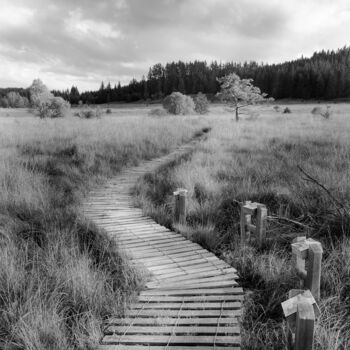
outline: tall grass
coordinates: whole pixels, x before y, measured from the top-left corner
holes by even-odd
[[[349,117],[350,105],[335,105],[333,118],[328,120],[310,115],[311,105],[293,105],[293,115],[276,115],[271,107],[253,107],[259,109],[260,117],[253,122],[247,119],[237,124],[231,123],[230,116],[217,110],[217,115],[211,115],[213,127],[210,137],[199,145],[189,156],[172,163],[155,174],[150,174],[140,180],[135,190],[136,200],[146,212],[171,227],[172,205],[172,192],[177,186],[189,190],[187,226],[175,227],[192,239],[221,256],[238,269],[241,277],[241,283],[246,290],[245,308],[242,323],[243,349],[286,349],[286,332],[280,303],[286,299],[288,290],[298,287],[295,272],[291,269],[290,244],[293,237],[302,234],[322,240],[325,251],[323,265],[321,309],[323,314],[317,324],[315,349],[345,349],[349,346],[350,304],[348,293],[350,286],[349,252],[350,220],[349,210],[350,192],[349,176],[350,170],[350,121]],[[237,244],[239,235],[239,202],[250,200],[266,204],[272,217],[268,225],[268,243],[260,250],[253,244],[244,250]],[[335,200],[315,182],[309,181],[298,166],[330,191]]]
[[[105,233],[84,218],[80,208],[83,198],[93,186],[118,173],[123,167],[136,164],[143,159],[148,159],[168,152],[182,143],[188,141],[205,123],[201,118],[175,118],[155,119],[140,114],[127,117],[107,118],[96,120],[82,120],[75,118],[56,120],[41,120],[28,116],[20,118],[10,117],[0,119],[0,313],[0,349],[93,349],[101,336],[101,322],[111,314],[122,315],[126,306],[143,282],[143,276],[130,265],[127,258],[119,251],[115,242],[110,240]]]

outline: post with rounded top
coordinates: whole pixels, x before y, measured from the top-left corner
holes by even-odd
[[[188,191],[185,189],[179,188],[173,193],[174,195],[174,223],[185,224],[186,222],[186,199]]]

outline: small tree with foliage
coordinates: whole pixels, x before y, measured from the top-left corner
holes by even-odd
[[[67,113],[71,105],[61,97],[55,97],[42,82],[40,79],[35,79],[29,89],[30,91],[30,98],[32,107],[35,108],[40,118],[55,118],[64,117]]]
[[[172,94],[167,96],[163,101],[163,105],[164,109],[168,111],[169,113],[177,115],[182,115],[189,114],[194,112],[195,105],[191,97],[181,94],[183,93],[177,92],[173,92]]]
[[[232,73],[228,75],[217,79],[221,86],[221,91],[217,95],[220,99],[226,102],[235,111],[236,121],[239,121],[239,110],[244,107],[265,101],[272,101],[272,98],[266,98],[267,94],[262,93],[260,89],[252,84],[253,79],[241,79],[236,73]]]
[[[204,114],[208,112],[209,104],[208,100],[205,94],[204,94],[200,92],[194,97],[195,109],[195,111],[200,114]]]

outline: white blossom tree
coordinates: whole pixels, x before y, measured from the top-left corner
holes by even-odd
[[[61,97],[55,97],[43,83],[40,79],[33,80],[33,82],[29,89],[30,89],[30,97],[32,106],[35,108],[40,118],[56,118],[65,116],[71,105]]]
[[[232,73],[228,75],[217,79],[221,86],[221,91],[217,95],[220,99],[226,102],[235,111],[236,121],[239,121],[239,110],[244,107],[255,104],[259,102],[268,101],[272,101],[272,98],[266,98],[267,94],[262,93],[260,89],[252,84],[253,79],[241,79],[236,73]]]

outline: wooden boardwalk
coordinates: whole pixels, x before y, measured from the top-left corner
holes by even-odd
[[[240,350],[240,330],[238,321],[241,311],[241,301],[244,293],[236,281],[237,277],[236,270],[200,246],[156,223],[151,218],[143,216],[141,209],[134,208],[130,190],[138,178],[147,172],[153,171],[160,165],[171,160],[190,149],[193,145],[187,144],[166,156],[143,163],[139,166],[127,169],[104,186],[91,193],[84,207],[86,216],[106,230],[109,235],[117,240],[120,247],[126,250],[134,264],[140,265],[151,274],[145,289],[140,294],[137,302],[128,309],[124,318],[110,318],[99,350],[132,350],[141,349],[159,350],[163,349],[176,350],[197,349]]]

